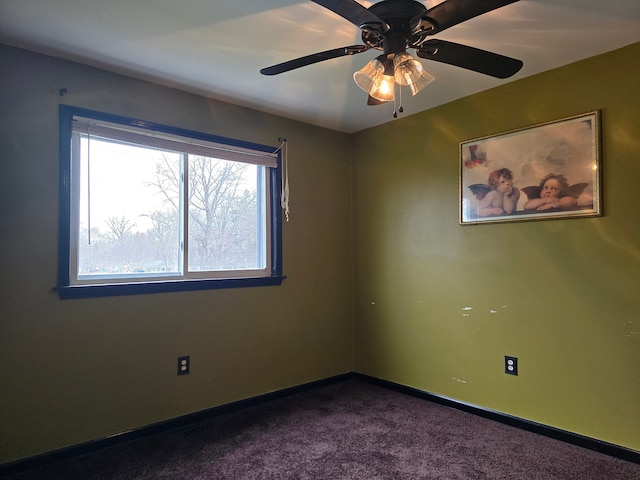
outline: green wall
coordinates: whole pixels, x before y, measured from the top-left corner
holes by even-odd
[[[508,84],[354,135],[355,362],[356,371],[640,451],[640,234],[638,181],[640,172],[640,43],[616,51]],[[459,226],[458,221],[459,142],[587,112],[602,110],[604,217],[503,224]],[[519,377],[504,374],[504,355],[519,357]]]
[[[295,122],[76,64],[0,45],[0,135],[2,175],[0,194],[0,384],[0,464],[129,430],[229,402],[351,371],[352,345],[351,186],[351,140],[348,135]],[[289,139],[291,198],[291,222],[283,224],[283,266],[287,279],[278,287],[220,290],[61,301],[52,290],[57,280],[58,190],[58,105],[62,103],[275,146],[279,136]],[[178,355],[191,355],[191,375],[176,376]],[[62,98],[58,89],[67,87],[68,93]]]

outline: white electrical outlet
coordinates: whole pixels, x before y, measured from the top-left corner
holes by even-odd
[[[507,356],[505,356],[505,373],[507,374],[514,375],[518,376],[518,361],[517,357]]]

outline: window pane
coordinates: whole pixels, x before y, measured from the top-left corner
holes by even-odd
[[[199,156],[190,156],[189,161],[189,228],[188,263],[190,272],[261,269],[265,268],[263,240],[263,235],[266,216],[261,199],[264,191],[264,167]]]
[[[164,276],[169,273],[180,274],[180,230],[179,226],[181,154],[102,140],[98,138],[82,135],[81,140],[80,177],[78,259],[78,278],[149,276]]]

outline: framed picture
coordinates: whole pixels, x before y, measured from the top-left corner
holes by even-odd
[[[473,224],[600,216],[602,211],[600,185],[600,113],[596,111],[576,116],[460,143],[460,225]]]

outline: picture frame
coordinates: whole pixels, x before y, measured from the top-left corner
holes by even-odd
[[[600,133],[600,111],[592,111],[587,113],[467,141],[460,142],[460,214],[459,221],[462,225],[602,216]]]

